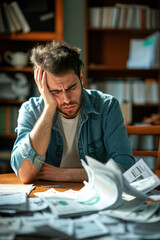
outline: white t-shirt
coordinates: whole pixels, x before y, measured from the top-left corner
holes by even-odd
[[[61,162],[60,167],[73,168],[80,168],[82,167],[78,151],[78,138],[77,140],[78,134],[78,127],[79,115],[73,119],[69,119],[65,118],[60,114],[59,113],[59,118],[61,129],[63,136],[64,145],[62,158]]]

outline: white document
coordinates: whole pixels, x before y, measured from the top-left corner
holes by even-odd
[[[47,205],[46,200],[45,202],[39,198],[28,198],[28,211],[32,211],[30,212],[35,211],[41,211],[47,208],[48,207],[48,203]]]
[[[14,194],[0,194],[0,208],[4,207],[2,206],[13,205],[18,205],[26,203],[27,197],[26,198],[26,193],[16,193]]]
[[[139,69],[137,68],[144,69],[148,69],[156,67],[157,57],[156,50],[158,46],[159,42],[159,33],[157,32],[144,39],[131,39],[130,42],[130,46],[129,57],[127,61],[127,66],[128,68]]]
[[[5,217],[7,218],[0,218],[0,235],[3,234],[16,233],[20,227],[21,220],[19,219],[21,218],[11,218]]]
[[[143,160],[144,159],[141,159],[137,162],[130,168],[124,173],[123,174],[123,175],[125,178],[129,183],[133,183],[135,181],[141,180],[155,175],[152,171]]]
[[[147,222],[149,218],[151,218],[156,212],[159,208],[159,203],[157,202],[154,203],[148,204],[136,204],[135,208],[134,206],[133,208],[131,204],[125,204],[121,207],[116,209],[110,209],[105,211],[105,214],[110,215],[108,216],[114,217],[125,220],[129,221],[138,222]]]
[[[46,200],[48,204],[52,212],[52,213],[58,216],[68,216],[81,215],[90,213],[95,212],[100,210],[112,208],[121,205],[124,200],[122,200],[122,193],[124,192],[129,195],[133,196],[138,199],[142,203],[147,200],[151,200],[150,197],[141,192],[136,190],[136,188],[132,187],[124,177],[121,171],[116,163],[111,159],[104,165],[98,161],[92,158],[87,156],[87,164],[82,159],[82,163],[88,175],[88,184],[78,192],[77,197],[71,198],[67,197],[65,193],[60,193],[56,196],[51,194],[45,196],[45,193],[41,194],[39,192],[38,196],[42,198],[45,202]]]
[[[77,219],[74,220],[74,224],[75,234],[76,239],[86,239],[90,237],[94,237],[103,235],[109,233],[109,230],[97,219],[91,216],[92,217],[85,217]]]
[[[23,184],[0,184],[0,194],[6,194],[19,193],[23,193],[23,192],[28,194],[36,187],[32,184],[25,184],[27,185]]]

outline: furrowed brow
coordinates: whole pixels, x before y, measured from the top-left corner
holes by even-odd
[[[72,85],[65,89],[66,90],[68,90],[72,88],[78,84],[76,83]]]
[[[52,93],[62,92],[61,91],[63,90],[58,90],[54,89],[56,90],[48,90]]]

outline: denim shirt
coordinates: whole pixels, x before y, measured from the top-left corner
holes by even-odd
[[[85,160],[86,155],[90,156],[105,164],[111,157],[126,170],[135,163],[132,153],[126,129],[123,122],[124,122],[118,101],[112,96],[96,90],[89,90],[83,89],[83,94],[79,125],[78,140],[78,144],[79,158]],[[31,146],[30,137],[30,133],[38,119],[40,117],[44,107],[44,102],[42,96],[38,97],[32,97],[28,102],[23,103],[19,111],[18,121],[18,125],[16,129],[17,134],[17,138],[14,144],[11,156],[11,165],[16,174],[24,158],[25,159],[30,160],[34,165],[34,159],[36,158],[37,154]],[[57,110],[53,119],[50,140],[45,158],[45,162],[58,167],[60,166],[63,150],[63,140],[58,121],[58,110]]]

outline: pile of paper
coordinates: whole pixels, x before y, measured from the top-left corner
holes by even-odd
[[[105,165],[87,156],[87,165],[83,160],[82,163],[88,175],[89,182],[84,185],[86,186],[78,192],[74,194],[70,195],[71,192],[62,193],[54,191],[48,191],[44,193],[36,193],[36,196],[38,196],[48,203],[53,214],[63,217],[66,216],[72,216],[86,214],[95,212],[106,209],[115,208],[120,206],[126,203],[126,201],[136,199],[139,203],[143,203],[147,200],[151,200],[151,197],[145,194],[147,192],[153,189],[160,184],[159,178],[151,172],[148,178],[144,178],[134,184],[129,184],[128,178],[130,178],[130,174],[137,170],[140,164],[141,168],[147,167],[144,162],[137,163],[134,167],[131,168],[131,171],[127,172],[123,175],[117,164],[111,159]],[[142,173],[140,178],[143,178]],[[136,178],[140,177],[138,174]]]
[[[79,191],[74,191],[70,189],[64,192],[59,192],[52,188],[50,190],[36,194],[39,198],[27,198],[26,189],[32,187],[28,185],[21,185],[22,189],[13,194],[9,185],[7,194],[7,186],[5,193],[2,191],[3,187],[1,185],[0,204],[0,239],[14,239],[18,236],[24,236],[33,239],[47,239],[49,238],[57,240],[72,239],[87,239],[89,238],[98,240],[109,239],[121,239],[125,240],[134,239],[160,239],[160,202],[153,201],[149,204],[146,204],[146,200],[160,200],[160,192],[154,189],[160,182],[159,178],[149,169],[142,159],[139,161],[123,174],[116,163],[111,159],[105,165],[87,156],[87,162],[81,161],[88,175],[89,181],[85,182],[85,186]],[[77,218],[73,218],[76,214]]]

